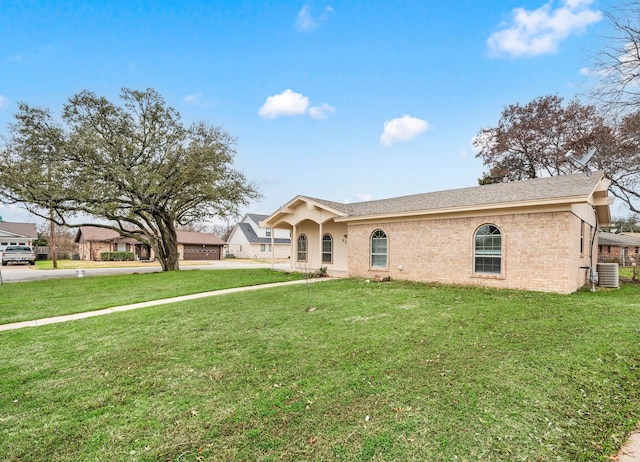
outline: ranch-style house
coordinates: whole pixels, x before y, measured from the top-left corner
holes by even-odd
[[[260,226],[290,229],[292,238],[291,265],[294,270],[308,271],[326,267],[329,274],[372,279],[386,278],[566,293],[574,292],[589,282],[590,270],[597,265],[598,229],[609,225],[611,197],[607,194],[610,183],[600,171],[577,174],[508,182],[357,203],[343,203],[303,196],[296,196],[265,219]]]

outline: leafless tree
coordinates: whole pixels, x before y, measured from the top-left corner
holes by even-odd
[[[613,116],[617,116],[638,111],[640,103],[640,1],[629,0],[605,13],[611,27],[611,31],[605,39],[607,43],[603,49],[596,54],[593,73],[597,78],[597,83],[593,86],[592,97],[607,113]]]

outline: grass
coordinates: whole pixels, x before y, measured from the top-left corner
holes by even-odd
[[[110,267],[147,267],[152,266],[160,268],[160,264],[156,261],[124,261],[120,262],[106,261],[74,260],[61,259],[56,261],[58,269],[99,268]],[[36,260],[35,269],[44,270],[53,270],[53,260]],[[237,262],[264,263],[273,263],[271,259],[234,259],[230,261]],[[181,267],[208,264],[212,262],[206,261],[181,261]],[[277,259],[276,262],[286,262],[286,259]]]
[[[106,261],[71,260],[70,260],[65,259],[63,260],[57,260],[57,269],[99,268],[108,267],[144,267],[155,266],[160,268],[159,263],[155,262],[131,261],[116,262]],[[43,270],[54,270],[52,260],[36,260],[34,269]]]
[[[311,286],[311,308],[303,285],[229,295],[60,324],[0,333],[0,459],[11,461],[134,461],[256,460],[263,461],[328,460],[604,461],[617,450],[640,418],[640,286],[625,284],[620,289],[562,295],[394,282],[377,284],[356,280],[334,280]]]
[[[293,280],[301,277],[300,273],[287,273],[265,269],[237,269],[233,270],[195,270],[95,277],[59,279],[13,283],[0,285],[0,324],[4,324],[95,310],[121,305],[229,288]]]

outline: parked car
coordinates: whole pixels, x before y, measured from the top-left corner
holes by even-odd
[[[20,245],[7,245],[1,254],[2,266],[6,266],[10,263],[28,263],[31,265],[35,265],[36,255],[32,247],[28,246]]]

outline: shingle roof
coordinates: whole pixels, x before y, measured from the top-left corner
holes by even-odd
[[[0,230],[13,234],[17,235],[37,239],[37,228],[35,223],[8,222],[0,222]]]
[[[242,232],[245,237],[250,244],[270,244],[272,241],[270,237],[258,237],[251,225],[247,223],[238,223],[238,227]],[[290,238],[274,238],[274,244],[290,244]],[[262,219],[266,219],[265,215]]]
[[[177,231],[177,239],[179,243],[184,244],[194,244],[217,245],[223,245],[226,243],[213,233],[207,233],[184,231]]]
[[[120,238],[120,234],[115,231],[110,229],[94,226],[85,226],[80,227],[76,235],[76,242],[79,242],[81,234],[85,241],[97,241],[106,242],[115,240]],[[206,233],[183,231],[177,231],[177,239],[179,244],[194,244],[217,245],[224,245],[225,242],[213,233]]]
[[[248,213],[247,216],[253,220],[256,224],[260,224],[259,223],[269,217],[267,216],[269,215],[258,214]]]
[[[495,204],[535,201],[544,201],[571,197],[588,196],[593,192],[596,185],[603,177],[603,172],[592,172],[590,182],[585,174],[566,175],[486,185],[466,188],[441,191],[356,203],[346,204],[309,197],[307,198],[351,217],[455,208],[462,207],[466,208],[488,206]]]
[[[616,234],[604,232],[598,234],[598,245],[611,245],[616,246],[627,247],[640,246],[640,238],[630,236],[621,234]]]
[[[110,229],[94,226],[81,226],[76,234],[76,242],[78,242],[81,235],[85,241],[101,241],[103,242],[110,241],[119,237],[119,234],[115,231]]]

